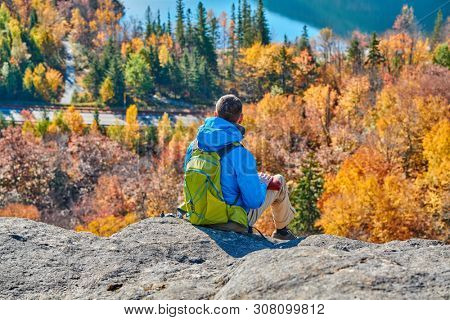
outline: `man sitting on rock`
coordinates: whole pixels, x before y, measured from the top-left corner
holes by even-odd
[[[295,211],[290,202],[285,179],[279,175],[272,177],[265,174],[258,174],[255,158],[248,150],[241,145],[246,129],[240,125],[243,119],[242,103],[235,95],[226,95],[219,99],[216,105],[215,117],[206,119],[204,125],[200,127],[196,138],[189,146],[185,160],[185,202],[182,208],[187,214],[193,224],[203,225],[212,224],[215,218],[220,220],[220,216],[207,218],[223,209],[215,197],[224,202],[226,207],[224,217],[228,217],[228,221],[240,221],[235,219],[234,213],[230,214],[231,209],[239,208],[244,214],[249,227],[253,227],[263,212],[271,206],[273,218],[276,229],[272,236],[277,239],[284,240],[297,239],[287,227],[294,217]],[[215,182],[214,172],[216,164],[220,170],[220,178]],[[206,187],[197,187],[196,183]],[[209,209],[214,205],[215,209]],[[215,156],[210,155],[215,152]],[[220,159],[220,164],[216,161]]]

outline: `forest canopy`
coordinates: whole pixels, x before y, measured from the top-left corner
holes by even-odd
[[[432,34],[423,32],[412,7],[405,6],[385,34],[365,34],[355,31],[349,39],[340,38],[329,28],[322,29],[316,38],[310,39],[306,25],[295,41],[272,42],[263,2],[258,0],[253,8],[247,0],[230,2],[230,11],[217,14],[207,9],[200,1],[194,13],[178,0],[174,20],[148,8],[143,22],[124,19],[124,7],[114,0],[81,0],[63,1],[41,0],[7,0],[0,4],[0,96],[6,100],[58,102],[64,92],[67,46],[73,47],[77,82],[80,89],[73,96],[72,106],[38,120],[28,109],[21,112],[25,122],[20,126],[0,116],[0,216],[23,217],[107,236],[138,220],[174,211],[181,199],[184,154],[200,123],[186,124],[165,113],[154,126],[140,124],[137,117],[140,110],[158,109],[154,96],[186,101],[197,106],[209,105],[222,94],[232,92],[244,100],[245,145],[255,154],[260,170],[272,174],[281,173],[287,178],[297,215],[291,227],[300,235],[321,232],[374,242],[421,237],[448,241],[450,197],[450,110],[449,105],[450,85],[449,20],[438,11]],[[121,108],[126,111],[125,123],[104,127],[96,111],[92,125],[86,124],[77,107],[83,103],[103,108]],[[273,223],[268,212],[257,226],[265,233],[273,231]]]

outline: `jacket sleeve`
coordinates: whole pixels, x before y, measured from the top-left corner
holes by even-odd
[[[191,142],[186,152],[185,158],[184,160],[183,171],[186,171],[186,168],[187,164],[189,161],[192,155],[193,148],[194,142]]]
[[[267,186],[263,183],[261,183],[258,175],[256,161],[254,157],[247,149],[241,147],[234,150],[232,157],[233,165],[237,177],[237,181],[241,194],[242,199],[245,205],[246,206],[251,209],[256,209],[262,206],[265,200],[267,190]]]

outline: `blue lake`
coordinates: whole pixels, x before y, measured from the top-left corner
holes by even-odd
[[[425,31],[431,31],[438,7],[442,7],[445,18],[449,13],[450,3],[446,0],[309,0],[264,0],[272,37],[276,41],[282,41],[285,34],[292,40],[301,33],[304,24],[309,25],[310,36],[315,36],[320,28],[330,27],[341,36],[346,36],[356,29],[365,32],[371,32],[375,31],[381,33],[392,27],[395,18],[401,10],[403,4],[408,4],[414,7],[416,17],[420,22],[420,27]],[[150,6],[155,16],[159,9],[164,22],[169,10],[174,20],[176,0],[122,0],[126,8],[127,15],[143,19],[146,7]],[[203,0],[205,7],[214,11],[217,16],[224,11],[230,14],[233,1],[225,0]],[[186,7],[191,9],[195,18],[198,0],[185,0]],[[252,7],[256,9],[256,0],[250,0]],[[234,1],[237,8],[237,0]]]

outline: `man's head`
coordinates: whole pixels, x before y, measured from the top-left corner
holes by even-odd
[[[222,97],[217,101],[215,115],[228,121],[234,123],[238,123],[242,122],[243,117],[242,110],[242,103],[239,98],[233,95],[229,94]]]

